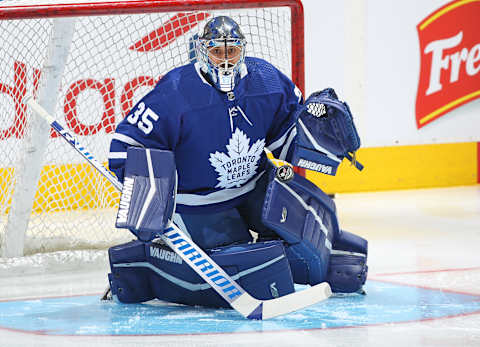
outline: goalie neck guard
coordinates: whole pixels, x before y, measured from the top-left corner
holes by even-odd
[[[198,60],[200,61],[202,71],[207,74],[212,84],[218,89],[223,92],[228,92],[233,90],[237,82],[241,67],[244,62],[246,40],[238,24],[232,18],[225,16],[218,16],[207,22],[201,35],[198,39],[196,47]]]

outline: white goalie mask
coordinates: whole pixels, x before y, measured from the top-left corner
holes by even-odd
[[[196,47],[197,53],[197,57],[201,65],[202,71],[208,75],[212,84],[218,89],[223,92],[228,92],[233,90],[238,81],[240,70],[245,58],[245,50],[246,40],[237,23],[229,17],[225,16],[219,16],[208,21],[204,28],[202,35],[198,38]]]

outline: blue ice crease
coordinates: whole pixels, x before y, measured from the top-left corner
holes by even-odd
[[[266,321],[248,321],[232,310],[182,306],[155,301],[141,304],[120,304],[112,302],[101,302],[97,296],[81,296],[45,299],[0,302],[0,327],[52,335],[149,335],[244,332],[330,328],[390,323],[431,319],[480,311],[480,296],[453,293],[369,280],[366,286],[367,296],[353,295],[336,296],[306,309]]]

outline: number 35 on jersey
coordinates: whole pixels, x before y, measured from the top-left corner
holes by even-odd
[[[134,126],[136,124],[138,128],[148,135],[153,129],[153,121],[158,121],[159,117],[153,110],[148,107],[146,108],[144,103],[142,102],[138,104],[138,105],[136,110],[127,117],[127,121]]]

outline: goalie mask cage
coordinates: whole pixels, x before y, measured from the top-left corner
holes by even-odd
[[[100,161],[106,164],[110,142],[116,125],[139,99],[148,92],[163,75],[173,68],[195,61],[194,39],[208,19],[216,15],[229,15],[239,23],[247,39],[247,55],[263,58],[272,63],[293,80],[300,89],[304,89],[303,42],[303,8],[300,0],[274,0],[254,1],[246,0],[88,1],[82,2],[66,0],[59,4],[47,0],[39,1],[6,0],[0,3],[0,113],[0,235],[1,257],[5,258],[57,251],[68,254],[87,249],[102,249],[132,239],[130,232],[113,227],[120,194],[102,177],[22,102],[26,95],[31,95],[66,128],[78,136],[80,141]]]

